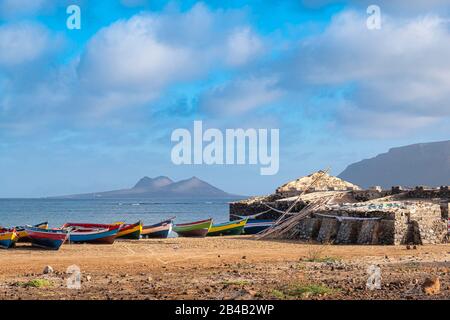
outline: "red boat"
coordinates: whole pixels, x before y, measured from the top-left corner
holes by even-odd
[[[70,222],[63,225],[63,228],[72,227],[78,227],[94,229],[108,229],[112,228],[115,229],[118,225],[119,227],[123,224],[122,222],[118,223],[110,224],[106,224],[86,223],[78,223]]]
[[[64,230],[54,229],[56,230],[48,229],[43,229],[35,227],[24,227],[24,231],[25,230],[33,246],[36,246],[47,249],[58,250],[61,246],[68,238],[68,232]]]

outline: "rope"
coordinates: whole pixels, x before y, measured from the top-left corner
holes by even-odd
[[[278,209],[272,207],[266,204],[262,204],[269,208],[268,210],[252,215],[242,216],[235,214],[229,214],[231,215],[239,218],[242,219],[248,218],[249,219],[254,219],[259,216],[267,213],[271,211],[274,211],[278,213],[285,213],[285,212]],[[290,212],[292,213],[288,213],[288,215],[291,215],[299,213],[297,212]]]
[[[344,220],[379,220],[383,219],[381,217],[371,218],[352,217],[336,216],[332,215],[328,215],[324,214],[314,213],[314,215],[329,218],[334,218],[336,219],[340,222]]]
[[[244,216],[242,216],[234,214],[229,214],[231,215],[237,217],[241,219],[249,218],[250,219],[254,219],[259,216],[262,215],[271,211],[271,209],[252,215]]]
[[[281,210],[274,208],[266,204],[263,204],[267,207],[271,209],[267,211],[270,211],[272,210],[278,213],[280,213],[284,214],[285,212]],[[297,212],[289,212],[291,213],[287,213],[287,215],[291,215],[299,213]]]
[[[260,239],[266,237],[275,232],[279,232],[279,230],[284,229],[286,230],[292,228],[288,226],[289,222],[293,221],[297,218],[300,219],[305,217],[309,212],[309,211],[313,205],[311,204],[304,207],[300,212],[295,215],[291,215],[288,219],[284,219],[285,216],[290,214],[291,211],[295,206],[301,199],[302,195],[315,184],[327,174],[330,168],[328,168],[324,171],[310,183],[308,187],[306,188],[298,195],[296,199],[286,211],[282,213],[282,215],[277,219],[273,225],[257,234],[255,238]]]

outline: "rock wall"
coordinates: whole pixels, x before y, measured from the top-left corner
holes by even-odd
[[[354,220],[343,220],[340,225],[337,234],[335,243],[340,244],[348,244],[357,243],[358,239],[359,232],[361,228],[362,221]]]
[[[335,205],[339,207],[323,212],[315,212],[311,216],[300,221],[293,231],[289,238],[310,241],[316,241],[340,244],[428,244],[443,243],[449,241],[448,227],[450,190],[445,186],[437,189],[428,189],[420,187],[410,190],[404,190],[399,187],[394,187],[390,190],[354,190],[349,193],[358,203],[367,208],[361,211],[360,206],[355,205],[356,211],[347,210],[344,205]],[[264,212],[264,214],[257,216],[258,219],[276,219],[280,217],[281,213],[269,209],[265,204],[281,211],[286,211],[293,202],[285,201],[275,201],[281,198],[275,195],[252,201],[242,201],[230,204],[230,219],[235,220],[242,216],[250,216]],[[298,213],[306,204],[300,201],[292,211]],[[380,200],[375,200],[391,195],[386,202],[386,208]],[[390,206],[391,200],[399,205]],[[334,215],[340,219],[327,217],[328,215]]]
[[[419,199],[432,199],[436,198],[447,199],[447,201],[450,197],[450,190],[448,186],[443,186],[437,189],[427,189],[423,187],[419,186],[414,189],[406,192],[406,197],[410,198]]]
[[[323,243],[346,244],[374,244],[389,245],[394,244],[395,226],[394,215],[380,212],[376,213],[377,219],[373,219],[373,217],[368,218],[363,215],[359,217],[354,214],[350,217],[347,213],[337,212],[327,212],[325,217],[323,212],[301,220],[294,229],[290,238],[306,241],[317,241]]]
[[[419,203],[421,202],[415,204],[411,210],[404,210],[396,212],[395,221],[395,231],[394,240],[395,244],[407,244],[411,243],[418,244],[433,244],[446,242],[448,235],[447,225],[448,220],[443,218],[442,208],[440,203]]]
[[[389,212],[382,211],[362,212],[353,212],[333,210],[313,213],[308,217],[300,221],[290,234],[289,238],[307,241],[317,241],[323,243],[372,245],[435,244],[447,242],[447,219],[442,219],[441,205],[437,203],[424,203],[418,202],[405,209],[396,209]]]
[[[449,219],[449,210],[450,205],[448,199],[446,200],[441,201],[440,205],[441,213],[441,218],[444,219]]]
[[[231,221],[240,219],[239,216],[250,216],[258,214],[263,213],[256,218],[260,219],[278,219],[281,215],[279,212],[272,210],[266,206],[266,204],[271,207],[281,211],[286,211],[292,203],[284,201],[277,202],[254,202],[250,203],[240,202],[230,203],[229,208],[230,219]],[[306,204],[302,202],[298,202],[291,212],[299,212]]]

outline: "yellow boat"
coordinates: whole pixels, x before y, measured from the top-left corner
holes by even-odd
[[[29,242],[30,240],[27,233],[24,228],[25,227],[16,227],[16,231],[18,239],[18,242]],[[48,229],[48,222],[44,222],[33,226],[33,227],[41,229]]]
[[[243,233],[243,231],[248,219],[244,219],[242,220],[232,221],[224,223],[218,224],[213,224],[209,230],[207,236],[216,236],[235,235],[239,235]]]
[[[121,224],[121,226],[117,234],[116,238],[129,239],[140,239],[140,236],[142,232],[143,223],[140,221],[134,224]]]
[[[8,249],[14,246],[18,239],[17,234],[14,228],[12,229],[1,229],[0,227],[0,248]]]

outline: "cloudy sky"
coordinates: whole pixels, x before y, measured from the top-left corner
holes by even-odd
[[[142,176],[167,175],[176,180],[197,176],[229,192],[249,195],[272,192],[279,184],[330,165],[333,174],[338,174],[349,164],[385,151],[394,146],[448,139],[450,131],[450,5],[444,0],[418,1],[334,1],[328,0],[260,1],[194,1],[124,0],[118,1],[58,0],[0,0],[0,197],[33,197],[108,190],[132,185]],[[274,176],[260,176],[259,165],[177,166],[171,162],[171,132],[177,128],[192,128],[193,120],[203,120],[204,126],[223,130],[227,128],[280,128],[280,171]],[[381,30],[369,30],[366,25],[367,6],[376,3],[382,11]],[[81,30],[68,30],[66,9],[71,3],[81,7]]]

